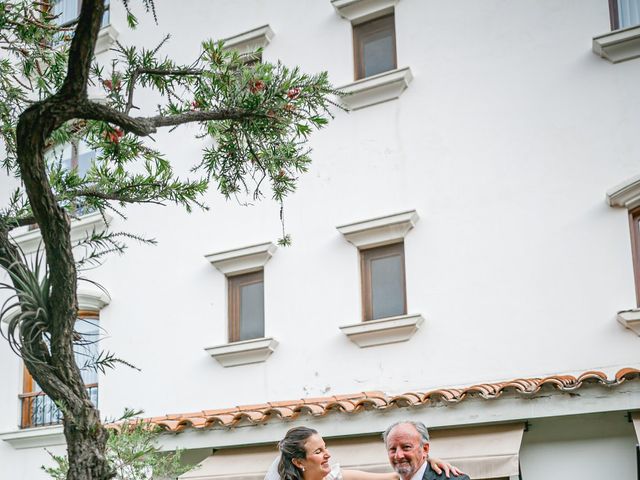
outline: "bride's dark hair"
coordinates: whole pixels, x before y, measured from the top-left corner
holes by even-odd
[[[306,453],[305,444],[309,437],[317,433],[316,430],[306,427],[296,427],[289,430],[284,437],[279,443],[279,449],[281,453],[281,457],[278,466],[278,472],[281,480],[303,480],[302,470],[293,464],[293,459],[297,458],[302,459],[306,458]]]

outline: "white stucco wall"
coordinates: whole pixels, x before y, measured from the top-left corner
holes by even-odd
[[[132,209],[127,228],[155,236],[161,244],[155,248],[133,246],[126,256],[110,260],[96,275],[115,299],[101,317],[112,338],[104,343],[139,365],[145,373],[121,372],[104,379],[103,408],[118,410],[137,401],[152,414],[211,406],[374,389],[395,391],[514,377],[637,364],[637,338],[614,322],[615,311],[635,305],[626,212],[605,206],[604,191],[635,173],[637,119],[631,113],[638,102],[634,80],[640,64],[633,62],[614,66],[590,53],[590,37],[607,29],[606,2],[522,3],[505,11],[502,5],[470,2],[447,7],[402,0],[396,10],[399,66],[410,65],[416,78],[399,100],[348,114],[340,113],[327,129],[314,137],[314,164],[286,205],[287,228],[295,240],[291,248],[279,249],[265,269],[266,332],[282,342],[267,363],[224,370],[201,349],[226,341],[226,297],[224,277],[203,259],[204,254],[278,238],[277,206],[268,201],[250,208],[224,202],[212,192],[210,212],[182,215],[173,209]],[[361,350],[347,340],[337,327],[360,320],[359,275],[356,250],[337,233],[335,225],[415,208],[422,218],[406,239],[408,309],[425,317],[425,325],[410,342]],[[269,22],[276,34],[264,57],[298,63],[310,71],[327,67],[336,84],[348,82],[351,74],[350,27],[326,2],[298,2],[282,7],[287,15],[304,10],[304,21],[286,22],[278,12],[248,6],[241,20],[226,11],[237,6],[220,1],[221,16],[189,15],[190,36],[176,35],[171,47],[184,56],[200,32],[227,35]],[[184,133],[158,138],[185,168],[198,156],[198,145]],[[160,3],[157,10],[178,24],[187,10]],[[135,391],[133,398],[111,397],[109,392]],[[190,394],[165,395],[166,389]]]
[[[624,366],[638,366],[638,337],[615,322],[615,312],[635,306],[627,212],[605,205],[605,190],[638,173],[640,112],[639,60],[613,65],[591,53],[591,37],[609,30],[606,0],[502,2],[400,0],[396,9],[398,67],[410,66],[415,79],[399,100],[349,113],[337,112],[334,122],[312,138],[314,164],[285,204],[286,226],[295,244],[278,250],[265,268],[266,333],[281,343],[266,363],[224,369],[202,349],[227,341],[225,277],[204,259],[205,254],[279,238],[278,205],[268,200],[250,207],[224,201],[213,189],[207,198],[212,210],[188,215],[175,208],[131,208],[127,224],[115,218],[113,227],[157,238],[158,247],[131,246],[125,256],[111,258],[90,276],[107,287],[113,300],[100,316],[108,335],[102,345],[141,368],[142,373],[122,368],[100,379],[100,406],[103,416],[118,416],[125,407],[144,408],[149,416],[279,400],[371,390],[392,392],[597,369],[612,373]],[[173,33],[166,52],[186,62],[195,57],[200,38],[229,36],[269,23],[276,34],[262,57],[299,65],[306,71],[328,70],[336,86],[352,81],[351,28],[325,0],[221,0],[213,3],[157,1],[159,27],[143,16],[138,31],[126,31],[120,3],[112,5],[112,21],[123,43],[151,45],[166,32]],[[361,320],[358,252],[334,229],[337,225],[416,208],[421,219],[405,240],[408,311],[424,315],[425,324],[409,342],[360,350],[337,327]],[[0,343],[0,406],[0,431],[16,429],[21,378],[19,360]],[[199,157],[200,142],[193,140],[194,127],[185,127],[169,135],[156,135],[157,143],[184,173]],[[542,471],[532,458],[542,454],[572,471],[544,438],[524,444],[523,471]],[[613,433],[613,440],[564,440],[579,449],[613,451],[630,433]],[[0,443],[0,459],[29,457],[29,464],[40,462],[41,453],[14,450]],[[20,459],[12,464],[11,478],[24,478]],[[618,476],[628,478],[632,469],[626,456]]]

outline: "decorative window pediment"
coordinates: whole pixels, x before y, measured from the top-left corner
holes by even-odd
[[[81,311],[98,313],[111,302],[111,298],[108,293],[94,286],[86,286],[82,285],[77,291],[78,309]],[[18,315],[20,311],[18,307],[14,307],[5,314],[2,319],[3,323],[7,323],[17,315]]]
[[[237,275],[259,270],[263,267],[276,251],[277,247],[271,242],[259,244],[205,255],[205,258],[221,272],[226,275]]]
[[[337,227],[337,230],[344,235],[345,239],[358,248],[370,248],[402,241],[410,230],[414,227],[420,217],[415,210],[410,210],[405,212],[347,224]]]
[[[270,42],[274,35],[274,32],[268,24],[267,24],[225,39],[223,39],[226,49],[237,51],[239,55],[245,55],[253,52],[260,48],[265,48]]]
[[[344,18],[355,24],[378,18],[392,12],[397,4],[399,0],[332,0],[331,2],[336,11]]]
[[[107,25],[99,31],[94,52],[96,55],[107,51],[113,46],[118,38],[119,34],[117,29],[111,25]]]
[[[111,219],[108,215],[103,216],[98,212],[94,212],[83,216],[77,220],[73,220],[71,224],[71,241],[74,243],[82,239],[93,231],[104,231]],[[29,230],[28,227],[21,227],[11,231],[11,237],[22,249],[25,254],[33,253],[37,250],[42,241],[41,233],[39,229]],[[43,244],[40,248],[44,248]]]
[[[88,311],[98,313],[111,302],[111,297],[106,291],[102,290],[97,287],[92,285],[86,286],[81,283],[77,293],[78,305],[79,310],[84,311]]]
[[[632,209],[640,205],[640,175],[631,178],[607,191],[606,198],[608,204],[613,207],[618,207]]]

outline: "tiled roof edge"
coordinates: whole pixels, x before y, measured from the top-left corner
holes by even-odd
[[[175,433],[188,429],[204,429],[218,426],[232,428],[241,423],[258,424],[266,423],[275,418],[290,420],[302,415],[324,416],[333,411],[355,414],[364,410],[382,410],[399,407],[458,403],[468,398],[479,397],[486,400],[496,399],[506,392],[513,392],[518,395],[529,397],[535,395],[543,388],[548,387],[564,392],[573,392],[588,384],[598,384],[610,387],[616,386],[626,381],[640,378],[640,370],[633,368],[622,368],[611,380],[602,371],[587,371],[577,376],[567,375],[557,375],[540,378],[519,378],[508,381],[473,385],[468,387],[435,389],[424,392],[409,392],[398,395],[388,395],[379,391],[373,391],[342,395],[273,402],[256,405],[237,406],[237,407],[180,414],[174,414],[145,419],[140,421]],[[118,424],[108,424],[107,428],[119,429]]]

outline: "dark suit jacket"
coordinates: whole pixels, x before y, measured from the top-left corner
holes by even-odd
[[[427,466],[422,480],[448,480],[455,479],[464,480],[471,480],[467,475],[457,476],[452,475],[449,479],[446,476],[444,472],[439,475],[434,472],[427,461]]]

